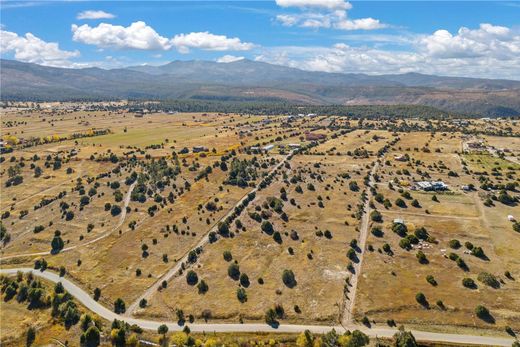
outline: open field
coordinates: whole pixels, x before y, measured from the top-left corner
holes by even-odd
[[[459,188],[469,184],[480,185],[474,172],[495,167],[505,169],[513,165],[487,155],[467,154],[460,157],[455,152],[460,150],[460,140],[448,138],[446,142],[437,135],[428,140],[418,134],[403,134],[399,143],[385,157],[386,164],[379,171],[380,181],[377,186],[380,202],[374,201],[374,206],[382,215],[382,223],[372,222],[370,228],[379,228],[383,233],[371,233],[368,241],[370,249],[367,253],[358,290],[359,299],[356,308],[356,318],[361,320],[365,316],[381,325],[391,318],[398,323],[439,326],[443,329],[503,329],[508,325],[518,330],[520,323],[518,293],[520,289],[518,281],[514,275],[509,278],[504,273],[518,273],[520,261],[516,253],[520,235],[514,231],[506,216],[517,215],[520,211],[516,203],[509,205],[498,202],[492,207],[484,207],[483,200],[487,193],[464,192]],[[402,237],[392,230],[395,220],[403,220],[409,235],[424,227],[428,234],[428,240],[422,241],[417,245],[411,244],[410,250],[402,249]],[[440,179],[449,185],[450,193],[413,191],[413,181]],[[484,271],[498,277],[499,283],[496,288],[489,287],[477,278]],[[486,320],[475,316],[475,308],[481,304],[491,311],[490,317]],[[467,242],[482,248],[484,255],[480,258],[470,253]],[[475,283],[475,289],[463,287],[463,278],[471,278]],[[402,154],[409,154],[409,160],[399,161],[394,158]],[[427,300],[419,303],[416,299],[417,293],[422,293]],[[422,265],[417,256],[420,251],[426,256]],[[468,164],[469,172],[463,171],[462,160]],[[451,244],[451,240],[458,240],[461,245],[456,247]],[[512,173],[513,182],[518,181],[516,173]],[[420,150],[427,145],[430,151]],[[427,276],[431,276],[432,284],[427,281]],[[464,259],[459,265],[456,258]]]
[[[360,194],[349,190],[348,181],[339,175],[349,173],[351,180],[362,182],[362,175],[355,174],[370,161],[348,159],[344,157],[296,155],[290,162],[290,168],[280,174],[268,188],[259,192],[241,220],[244,231],[237,230],[235,236],[206,247],[194,269],[207,284],[210,290],[203,294],[198,293],[196,286],[187,284],[185,276],[178,276],[138,315],[153,317],[175,314],[176,308],[200,317],[204,310],[209,310],[215,320],[261,320],[265,311],[276,304],[282,304],[286,311],[286,320],[293,322],[308,322],[316,321],[330,323],[336,321],[341,313],[343,289],[347,275],[346,245],[357,236],[356,226],[358,222],[353,216]],[[273,225],[274,233],[279,233],[279,241],[272,232],[262,232],[261,224],[247,216],[258,211],[266,212],[267,220]],[[229,277],[227,270],[231,263],[238,263],[241,273],[248,276],[247,284]],[[278,212],[266,207],[269,199],[275,198],[280,199],[280,190],[283,186],[286,192],[285,200],[280,200],[283,204],[283,212]],[[297,284],[293,287],[282,283],[282,273],[284,269],[294,271]],[[237,297],[237,288],[243,288],[247,294],[247,300],[241,304]],[[283,183],[282,177],[297,177],[301,180],[297,184]],[[226,251],[231,253],[232,259],[226,261],[223,256]],[[287,222],[280,218],[280,213],[287,214]],[[295,185],[303,188],[301,193],[295,192]],[[307,184],[312,184],[316,190],[308,190]],[[317,206],[321,200],[324,206]],[[315,163],[320,165],[316,171]],[[316,173],[321,176],[313,178]]]
[[[449,132],[445,120],[433,125],[421,120],[414,123],[418,131],[397,131],[410,125],[408,120],[362,122],[358,120],[331,116],[324,117],[248,116],[235,114],[157,113],[136,117],[126,110],[103,111],[7,112],[2,120],[2,133],[13,152],[3,153],[0,172],[2,225],[3,230],[0,257],[2,268],[30,267],[43,258],[52,271],[66,270],[66,276],[91,296],[99,289],[99,303],[112,310],[118,298],[125,303],[125,317],[174,322],[181,313],[199,323],[265,323],[268,311],[276,309],[276,321],[282,324],[332,325],[361,323],[365,315],[377,327],[386,327],[387,320],[425,330],[473,333],[481,329],[488,334],[504,334],[505,326],[520,331],[520,259],[517,254],[520,236],[507,216],[520,217],[518,202],[519,166],[498,154],[474,152],[462,153],[467,135],[458,130]],[[395,219],[402,219],[410,236],[423,226],[429,235],[402,248],[402,237],[392,230]],[[417,188],[417,181],[443,181],[448,187],[448,191],[427,192]],[[17,317],[13,325],[24,326],[25,312],[11,301],[2,315]],[[483,271],[496,276],[498,283],[493,289],[478,279]],[[486,306],[490,313],[486,320],[475,316],[476,305]],[[482,248],[484,256],[473,256],[466,243]],[[508,142],[501,137],[487,137],[497,148]],[[474,290],[461,285],[464,277],[475,280]],[[37,315],[38,324],[56,326],[42,315]],[[427,302],[417,303],[416,295],[423,292]],[[374,209],[380,212],[382,222],[372,219]],[[416,257],[420,250],[427,260],[422,265]],[[460,265],[449,257],[463,258],[465,266]],[[460,248],[449,245],[453,239],[460,241]],[[426,276],[433,276],[436,286],[427,282]],[[443,131],[431,131],[430,126],[442,127]],[[511,150],[517,152],[515,137]],[[365,248],[357,244],[366,238]],[[377,226],[382,232],[371,232]]]

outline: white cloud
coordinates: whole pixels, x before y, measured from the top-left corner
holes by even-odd
[[[478,29],[461,28],[454,36],[445,30],[439,30],[430,35],[418,35],[414,37],[407,36],[402,38],[401,42],[409,42],[408,50],[388,50],[365,46],[351,46],[344,43],[340,43],[330,47],[285,47],[263,48],[260,53],[255,59],[261,61],[315,71],[376,74],[417,72],[430,74],[512,79],[520,79],[520,31],[516,29],[495,26],[482,23]]]
[[[174,36],[171,40],[171,44],[177,48],[180,53],[188,53],[190,49],[194,48],[198,49],[214,51],[225,51],[229,50],[236,51],[244,51],[252,49],[255,46],[251,43],[243,42],[238,38],[229,38],[224,35],[217,35],[207,32],[193,32],[188,34],[179,34]]]
[[[245,57],[241,56],[225,55],[215,60],[219,63],[229,63],[239,61],[245,59],[243,58]]]
[[[312,8],[323,8],[331,10],[336,10],[338,9],[343,10],[347,10],[351,8],[351,4],[347,1],[341,0],[276,0],[276,4],[281,7],[285,7]]]
[[[98,10],[99,11],[93,10],[89,10],[85,11],[79,12],[76,18],[79,20],[90,19],[94,19],[92,20],[99,19],[111,19],[115,18],[115,15],[108,13],[107,12]]]
[[[251,50],[254,46],[252,43],[242,42],[238,37],[230,38],[224,35],[217,35],[207,32],[194,32],[186,34],[179,34],[170,39],[162,36],[144,22],[139,21],[133,23],[127,27],[104,23],[100,23],[97,27],[92,27],[87,24],[79,26],[75,24],[72,25],[73,39],[75,41],[96,46],[100,48],[130,49],[147,50],[168,50],[175,48],[182,53],[188,53],[190,49],[197,49],[215,51],[224,51],[231,50],[238,51]]]
[[[291,15],[277,15],[276,18],[282,25],[287,26],[292,26],[298,23],[298,18],[295,16]]]
[[[368,18],[349,20],[347,19],[339,21],[335,24],[335,28],[343,30],[370,30],[381,29],[386,27],[386,25],[381,23],[379,20],[370,17]]]
[[[427,54],[434,57],[443,58],[461,58],[482,57],[511,58],[520,54],[520,32],[516,32],[506,27],[500,26],[494,26],[486,23],[480,25],[479,29],[472,30],[465,27],[461,27],[455,36],[446,30],[438,30],[431,35],[421,37],[418,43],[421,49]]]
[[[130,49],[147,50],[169,50],[172,46],[169,39],[161,36],[151,27],[142,21],[137,21],[126,27],[104,23],[100,23],[97,27],[92,27],[86,24],[80,26],[72,24],[73,40],[81,43],[93,45],[103,48]]]
[[[340,30],[372,30],[385,28],[387,25],[382,23],[378,20],[370,17],[358,19],[349,19],[347,11],[351,9],[352,5],[348,2],[343,0],[276,0],[277,4],[282,7],[297,7],[303,11],[297,14],[281,14],[276,16],[276,20],[285,26],[297,26],[309,28],[332,28]]]
[[[0,32],[0,53],[4,54],[13,53],[13,55],[16,60],[50,66],[69,66],[72,64],[68,59],[80,56],[80,52],[76,50],[72,51],[60,50],[58,43],[44,41],[31,33],[26,33],[25,36],[20,36],[16,33],[8,31],[2,30]]]

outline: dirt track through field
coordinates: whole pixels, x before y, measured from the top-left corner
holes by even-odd
[[[68,247],[61,250],[60,253],[66,252],[93,244],[109,236],[116,230],[121,227],[124,222],[126,218],[128,204],[130,203],[131,194],[137,183],[138,182],[134,182],[129,188],[124,200],[124,204],[122,210],[118,223],[112,228],[103,234],[91,240],[81,244]],[[23,254],[18,254],[2,257],[0,259],[2,261],[16,258],[40,256],[49,255],[50,251],[48,252],[39,252]]]

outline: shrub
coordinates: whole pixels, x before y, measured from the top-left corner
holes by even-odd
[[[406,225],[401,223],[394,223],[392,226],[392,231],[402,237],[405,237],[407,234],[407,230],[408,232]]]
[[[277,325],[278,321],[276,319],[276,312],[274,311],[275,310],[271,308],[267,310],[265,314],[265,321],[267,324],[272,326]]]
[[[370,321],[368,317],[366,316],[364,316],[361,321],[363,325],[364,325],[368,327],[370,327]]]
[[[277,231],[276,230],[273,234],[273,238],[276,243],[281,244],[282,242],[281,234]]]
[[[437,286],[437,283],[434,277],[435,276],[429,275],[426,277],[426,281],[432,285],[435,286]]]
[[[422,292],[418,292],[415,297],[417,302],[423,306],[428,306],[428,304],[427,300],[425,296]]]
[[[475,313],[479,318],[484,319],[488,318],[490,316],[490,312],[489,311],[485,306],[479,305],[475,307]]]
[[[205,294],[208,290],[209,288],[207,284],[204,280],[201,280],[197,286],[199,295],[200,294]]]
[[[475,281],[473,279],[469,278],[463,278],[462,282],[463,286],[469,288],[473,289],[477,287]]]
[[[241,273],[239,279],[240,285],[247,288],[250,284],[250,281],[248,275],[244,273]]]
[[[409,240],[411,244],[418,244],[419,242],[419,240],[415,235],[411,234],[407,234],[405,238]]]
[[[418,238],[422,240],[424,240],[428,239],[429,235],[427,231],[424,227],[419,227],[421,228],[417,228],[414,232],[414,235]]]
[[[459,240],[455,239],[449,241],[449,246],[454,249],[457,249],[461,247],[461,244]]]
[[[399,245],[402,248],[407,250],[411,249],[411,243],[409,239],[405,238],[404,238],[400,240]]]
[[[51,242],[51,248],[52,248],[51,252],[54,254],[60,252],[63,248],[64,246],[64,242],[59,234],[56,234],[53,238]]]
[[[213,231],[208,234],[208,238],[210,243],[213,243],[217,241],[217,236],[216,232]]]
[[[228,262],[232,260],[232,255],[230,251],[225,251],[224,250],[223,255],[224,260]]]
[[[350,248],[347,252],[347,257],[351,260],[355,261],[357,257],[355,250],[352,248]]]
[[[471,254],[479,258],[484,258],[486,257],[484,252],[482,248],[480,247],[474,247],[472,250]]]
[[[395,205],[402,208],[406,208],[407,207],[406,202],[402,199],[401,198],[397,198],[395,202]]]
[[[234,263],[233,263],[229,265],[228,270],[228,275],[234,280],[238,280],[240,275],[240,270],[238,265]]]
[[[195,271],[191,270],[189,270],[187,274],[186,279],[188,284],[193,286],[193,285],[197,284],[198,280],[198,276]]]
[[[191,250],[188,254],[187,262],[188,261],[190,263],[195,263],[197,261],[198,255],[197,257],[197,252],[195,250]]]
[[[493,288],[498,288],[500,287],[500,283],[495,276],[489,273],[485,272],[480,272],[477,278],[480,282],[481,282]]]
[[[376,237],[383,237],[384,234],[381,228],[377,226],[372,228],[371,233]]]
[[[269,235],[272,235],[274,231],[274,229],[272,225],[269,221],[263,221],[261,225],[261,230],[264,232]]]
[[[462,258],[458,258],[456,261],[456,263],[458,266],[460,268],[464,270],[468,270],[468,268],[465,262]]]
[[[94,324],[87,329],[83,335],[82,334],[81,340],[84,341],[84,346],[89,347],[94,347],[99,345],[101,337],[100,334],[99,330]]]
[[[112,205],[112,208],[111,206],[110,212],[112,216],[116,216],[120,214],[121,212],[122,211],[120,206],[116,205]]]
[[[237,297],[240,302],[243,303],[247,301],[247,294],[244,288],[240,287],[237,290]]]
[[[219,235],[227,236],[229,233],[229,225],[225,222],[219,222],[217,227]]]
[[[400,328],[398,332],[393,336],[394,342],[393,346],[400,347],[417,347],[418,345],[412,333],[406,331],[402,328]]]
[[[36,332],[35,328],[31,326],[31,327],[28,328],[26,336],[26,346],[31,346],[35,340],[36,336]]]
[[[427,264],[428,262],[426,255],[420,250],[419,250],[416,255],[417,260],[418,258],[419,263],[423,264]]]
[[[120,298],[119,298],[115,300],[114,305],[114,311],[115,313],[120,314],[125,313],[126,309],[126,306],[124,301]]]
[[[292,288],[297,284],[295,277],[295,276],[292,270],[286,270],[288,269],[284,270],[282,274],[282,278],[283,282],[287,287]]]
[[[377,222],[382,222],[383,220],[381,213],[376,210],[375,210],[371,212],[370,217],[372,221]]]

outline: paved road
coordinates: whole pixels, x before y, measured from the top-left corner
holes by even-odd
[[[196,245],[186,252],[181,259],[177,261],[175,265],[166,272],[166,273],[159,277],[157,281],[129,306],[125,315],[128,316],[132,315],[139,307],[139,303],[143,299],[149,300],[150,297],[157,292],[164,281],[168,281],[178,273],[183,264],[188,265],[188,257],[190,252],[206,245],[209,241],[208,235],[212,231],[217,231],[218,223],[224,220],[234,213],[235,208],[243,203],[247,198],[249,194],[257,192],[259,185],[258,185],[246,193],[235,205],[230,208],[228,212],[217,221],[203,236]],[[287,160],[294,152],[293,150],[279,162],[269,173],[270,174],[279,169],[284,165]]]
[[[344,332],[345,328],[351,330],[357,329],[361,330],[371,337],[391,337],[397,330],[385,327],[376,327],[369,329],[363,326],[351,324],[344,327],[340,326],[308,325],[297,325],[281,324],[276,329],[266,324],[258,323],[249,323],[245,324],[233,323],[203,323],[201,324],[189,324],[191,331],[198,332],[270,332],[299,333],[305,330],[309,330],[314,333],[323,333],[329,331],[333,328],[340,333]],[[144,329],[149,330],[156,331],[161,324],[166,324],[170,331],[179,331],[183,329],[183,326],[179,326],[176,322],[158,321],[132,318],[119,315],[113,312],[94,300],[88,293],[69,280],[49,271],[42,272],[28,268],[14,268],[12,269],[0,269],[0,274],[9,275],[15,275],[18,271],[27,272],[31,272],[36,276],[40,277],[55,283],[61,282],[66,290],[82,304],[96,314],[109,321],[116,319],[125,321],[130,324],[136,324]],[[504,346],[511,346],[514,340],[511,338],[452,334],[427,332],[411,330],[418,341],[425,341],[458,343],[464,345],[469,345],[476,344],[481,345]]]
[[[361,220],[359,240],[358,245],[361,250],[361,254],[359,256],[359,263],[354,264],[355,272],[350,279],[349,293],[347,293],[347,297],[342,321],[343,321],[343,325],[348,325],[352,323],[353,316],[352,318],[357,289],[357,285],[360,274],[365,251],[366,242],[368,235],[370,208],[370,187],[373,187],[375,183],[374,176],[379,166],[379,162],[376,161],[369,174],[369,186],[367,189],[367,193],[366,200],[363,207],[364,212]]]
[[[118,223],[112,228],[103,234],[91,240],[84,243],[64,248],[59,252],[61,253],[76,249],[77,248],[86,246],[97,242],[102,239],[106,238],[108,236],[114,231],[121,227],[125,220],[127,212],[126,208],[130,202],[131,194],[137,183],[138,182],[134,182],[130,187],[124,199],[124,203],[120,217]],[[38,252],[22,254],[8,255],[10,256],[0,257],[0,261],[16,258],[50,255],[50,250],[45,252]]]

